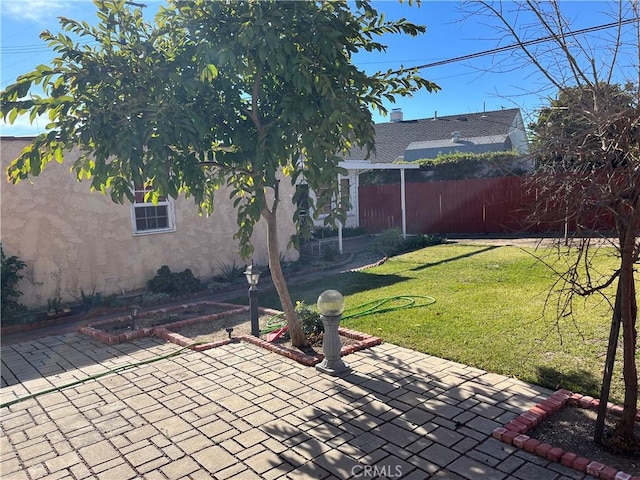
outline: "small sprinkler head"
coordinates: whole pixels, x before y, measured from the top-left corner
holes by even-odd
[[[233,333],[233,329],[232,327],[228,327],[225,329],[228,334],[229,339],[231,339],[232,331]]]
[[[131,308],[131,312],[130,316],[131,322],[131,327],[134,331],[136,328],[136,319],[141,311],[141,307],[138,305],[132,305]]]

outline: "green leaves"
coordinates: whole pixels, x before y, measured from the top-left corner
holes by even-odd
[[[200,74],[200,80],[204,82],[211,82],[217,78],[218,74],[218,70],[215,65],[211,64],[207,64]]]
[[[214,191],[227,182],[233,192],[241,251],[248,254],[254,225],[267,213],[278,209],[278,179],[287,175],[293,183],[304,177],[312,189],[324,188],[318,203],[330,203],[336,197],[340,155],[352,147],[373,148],[373,129],[370,108],[384,110],[384,101],[422,89],[437,91],[438,87],[411,69],[368,74],[354,65],[350,56],[357,51],[382,51],[381,34],[421,34],[425,28],[403,20],[384,19],[367,1],[359,1],[353,6],[344,1],[314,3],[265,1],[213,2],[202,0],[171,0],[152,23],[146,22],[139,9],[132,9],[122,0],[97,0],[97,25],[61,18],[62,33],[43,32],[42,37],[58,55],[50,65],[41,65],[20,77],[1,94],[2,116],[12,123],[25,114],[32,120],[47,114],[52,132],[38,136],[9,167],[7,174],[12,182],[40,174],[49,161],[64,162],[63,151],[79,147],[84,153],[72,167],[78,179],[91,179],[91,186],[120,202],[132,198],[131,185],[148,182],[157,196],[190,196],[202,211],[212,211]],[[335,211],[330,219],[345,212]]]

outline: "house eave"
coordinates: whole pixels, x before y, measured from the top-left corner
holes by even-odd
[[[339,166],[348,170],[384,170],[393,169],[398,170],[419,169],[421,165],[410,163],[379,163],[367,161],[349,160],[339,162]]]

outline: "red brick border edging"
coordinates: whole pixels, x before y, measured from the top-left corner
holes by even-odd
[[[600,479],[607,480],[640,480],[640,476],[634,476],[614,468],[586,458],[540,441],[527,435],[527,433],[544,420],[556,413],[568,403],[584,408],[597,409],[599,405],[599,400],[562,389],[557,391],[549,398],[531,408],[502,427],[495,428],[492,435],[503,442],[525,450],[540,457],[553,461]],[[607,410],[613,414],[620,414],[621,407],[608,403]],[[640,411],[636,415],[636,421],[640,421]]]
[[[164,313],[182,310],[204,304],[234,307],[229,310],[200,317],[183,320],[160,326],[133,330],[121,333],[109,333],[96,327],[113,324],[119,322],[130,322],[130,316],[125,316],[101,321],[77,329],[81,333],[87,335],[108,345],[113,345],[149,336],[155,336],[181,346],[187,346],[194,343],[193,339],[188,338],[174,331],[182,327],[239,313],[248,311],[249,307],[215,302],[198,302],[144,312],[140,317],[152,315],[159,312]],[[197,351],[201,351],[240,341],[244,341],[289,358],[306,366],[313,366],[322,361],[325,356],[321,354],[313,356],[249,335],[240,336],[208,343],[193,345],[188,348]],[[380,338],[352,330],[340,327],[338,331],[340,335],[356,340],[356,344],[342,346],[341,357],[382,343]],[[273,309],[260,308],[260,312],[277,314],[282,313]]]
[[[288,348],[278,344],[274,344],[262,339],[248,335],[239,337],[243,341],[248,342],[275,353],[282,355],[306,366],[313,366],[320,362],[325,358],[322,354],[311,356],[297,350]],[[358,341],[358,343],[351,345],[343,346],[341,350],[341,357],[382,343],[380,338],[352,330],[339,327],[338,332],[341,335]]]
[[[104,320],[80,327],[78,331],[82,333],[109,345],[113,345],[149,336],[156,336],[167,339],[162,335],[167,335],[161,330],[167,330],[173,328],[178,328],[205,321],[217,319],[227,315],[231,315],[248,311],[248,307],[218,302],[205,301],[201,302],[190,303],[142,312],[139,316],[139,319],[159,313],[170,313],[198,306],[207,305],[219,307],[229,307],[229,310],[166,324],[161,327],[152,327],[133,330],[116,334],[107,332],[98,328],[101,326],[114,324],[120,322],[130,322],[130,316],[127,315]],[[203,349],[201,345],[197,346],[199,350]],[[157,336],[155,330],[159,330]],[[192,339],[187,343],[193,343]]]

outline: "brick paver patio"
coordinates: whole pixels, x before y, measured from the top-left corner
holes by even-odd
[[[338,379],[247,343],[235,343],[202,352],[189,351],[1,408],[1,479],[208,479],[322,479],[327,478],[480,479],[559,480],[592,478],[561,465],[550,462],[492,438],[492,431],[547,397],[553,392],[523,382],[388,344],[380,345],[345,357],[353,372]],[[145,361],[178,351],[179,347],[151,337],[111,347],[77,334],[64,334],[2,347],[2,403],[125,365]]]

